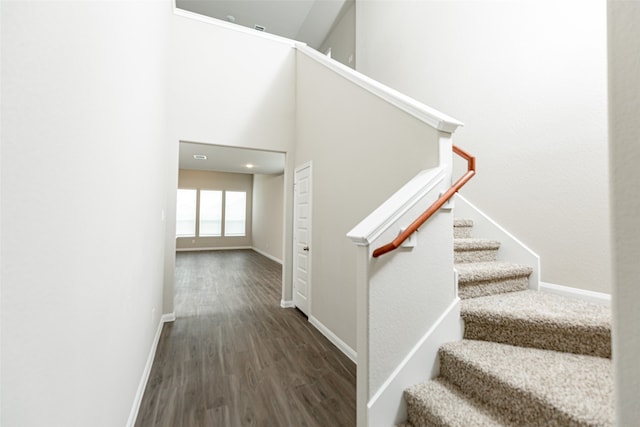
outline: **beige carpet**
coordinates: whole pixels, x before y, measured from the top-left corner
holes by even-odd
[[[526,347],[531,347],[611,358],[611,339],[610,308],[581,301],[535,291],[521,291],[488,296],[463,300],[461,311],[465,326],[465,338],[469,339],[490,341]]]
[[[463,298],[461,312],[465,325],[464,340],[440,347],[440,374],[438,378],[409,388],[404,393],[409,417],[404,427],[441,426],[613,426],[613,387],[611,353],[611,319],[610,308],[562,297],[528,290],[528,278],[532,271],[530,267],[496,261],[500,242],[472,238],[472,220],[455,220],[454,227],[456,259],[459,276],[459,295]]]

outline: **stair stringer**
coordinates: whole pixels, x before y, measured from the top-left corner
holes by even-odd
[[[402,362],[393,372],[367,404],[369,426],[375,426],[386,427],[400,424],[407,419],[407,406],[402,393],[406,388],[418,382],[422,382],[437,377],[439,373],[439,347],[448,342],[461,340],[463,336],[463,322],[460,316],[460,299],[456,298],[452,304],[446,309],[422,338],[408,354]]]
[[[455,204],[454,212],[456,218],[463,218],[472,219],[474,223],[473,228],[474,235],[489,239],[500,241],[501,245],[498,254],[498,261],[502,261],[529,266],[534,269],[529,278],[529,288],[538,291],[540,288],[540,260],[539,256],[506,230],[457,192],[452,200]]]

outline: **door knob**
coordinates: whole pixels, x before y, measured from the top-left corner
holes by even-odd
[[[303,251],[309,251],[309,247],[307,246],[306,245],[303,249]]]

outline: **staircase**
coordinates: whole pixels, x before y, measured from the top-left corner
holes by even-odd
[[[462,341],[444,344],[439,350],[440,374],[433,380],[408,388],[404,393],[408,411],[407,426],[417,427],[428,426],[613,426],[613,380],[612,375],[610,309],[599,305],[530,290],[528,279],[532,271],[530,267],[496,261],[500,242],[472,237],[473,224],[472,220],[456,220],[454,224],[455,260],[459,278],[459,295],[462,300],[461,315],[464,321],[464,337]]]

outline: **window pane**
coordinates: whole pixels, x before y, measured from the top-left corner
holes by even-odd
[[[246,232],[245,230],[246,206],[246,192],[237,192],[227,191],[225,197],[225,236],[245,236]]]
[[[178,189],[177,192],[176,227],[176,237],[195,237],[196,213],[196,189]]]
[[[221,236],[222,195],[222,191],[217,191],[201,190],[200,195],[200,209],[199,236]]]

